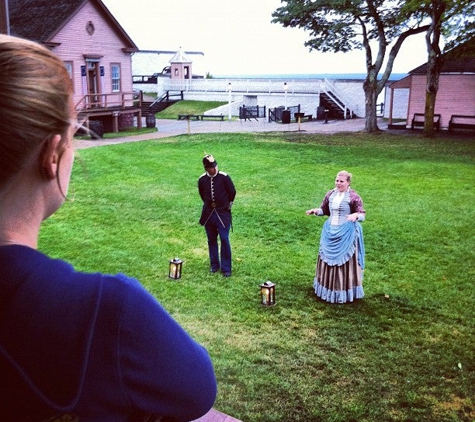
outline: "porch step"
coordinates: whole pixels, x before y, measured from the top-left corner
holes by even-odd
[[[190,422],[243,422],[239,420],[225,414],[214,409],[211,409],[208,413],[200,418]]]

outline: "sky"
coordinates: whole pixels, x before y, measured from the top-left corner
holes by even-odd
[[[132,1],[116,0],[102,0],[140,50],[163,50],[176,51],[181,48],[185,51],[198,51],[204,54],[200,60],[200,73],[205,74],[209,72],[212,76],[264,75],[342,73],[366,73],[364,50],[346,53],[323,53],[309,50],[304,44],[310,35],[302,29],[294,28],[285,28],[280,24],[271,23],[273,11],[282,5],[280,0],[136,0]],[[426,62],[425,42],[422,35],[408,37],[399,53],[393,68],[393,73],[405,73]]]

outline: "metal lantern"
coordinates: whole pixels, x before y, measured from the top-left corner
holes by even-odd
[[[268,306],[276,305],[275,304],[275,284],[270,281],[266,281],[266,282],[260,285],[261,301],[261,305]]]
[[[175,257],[175,258],[169,261],[169,278],[175,279],[176,280],[181,278],[183,261],[177,257]]]

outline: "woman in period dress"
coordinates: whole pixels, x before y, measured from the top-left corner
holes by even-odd
[[[335,188],[327,192],[319,208],[314,208],[306,211],[306,215],[329,216],[323,226],[321,236],[314,283],[315,294],[321,299],[330,303],[346,303],[365,297],[362,284],[364,265],[364,252],[363,231],[360,222],[365,220],[365,212],[361,198],[350,186],[352,175],[346,171],[340,171],[337,175],[335,181]]]

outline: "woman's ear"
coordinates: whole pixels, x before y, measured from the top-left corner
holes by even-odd
[[[58,166],[61,155],[61,135],[57,134],[46,141],[43,147],[40,158],[40,162],[41,166],[42,174],[49,180],[55,179],[57,174]]]

